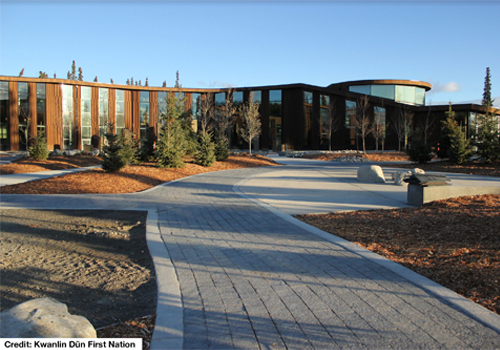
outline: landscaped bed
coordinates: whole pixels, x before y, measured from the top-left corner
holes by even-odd
[[[78,194],[101,193],[128,193],[142,191],[164,183],[188,176],[207,172],[261,166],[277,166],[278,164],[266,157],[260,156],[238,155],[232,155],[226,161],[217,162],[211,167],[200,166],[188,161],[184,168],[175,169],[159,168],[155,162],[146,163],[135,165],[129,165],[120,171],[113,173],[106,173],[101,168],[61,176],[14,185],[1,187],[1,193],[6,194]],[[0,166],[0,170],[8,166],[9,171],[20,172],[27,169],[31,169],[30,161],[27,159],[20,162]],[[60,166],[62,161],[56,159],[44,162],[47,167],[53,162]],[[75,159],[81,157],[88,160],[89,165],[91,161],[99,158],[84,156],[74,156]],[[38,166],[39,162],[32,162]]]

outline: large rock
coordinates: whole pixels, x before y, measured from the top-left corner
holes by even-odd
[[[369,166],[359,167],[357,174],[357,178],[358,182],[375,183],[385,183],[385,178],[381,167],[373,165]]]
[[[51,298],[38,298],[20,304],[0,314],[0,337],[5,338],[96,338],[97,334],[93,326],[85,317],[69,314],[66,305]]]
[[[410,171],[398,171],[392,174],[395,185],[402,186],[407,183],[404,182],[404,180],[408,178],[412,175],[412,172]]]

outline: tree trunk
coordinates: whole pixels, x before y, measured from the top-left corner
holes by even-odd
[[[250,138],[249,143],[249,153],[251,156],[252,152],[251,153],[252,146],[252,141]]]

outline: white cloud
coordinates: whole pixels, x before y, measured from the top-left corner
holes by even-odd
[[[442,84],[438,82],[432,84],[432,88],[429,92],[429,93],[450,92],[455,92],[460,90],[460,85],[456,82],[451,82],[444,84]]]

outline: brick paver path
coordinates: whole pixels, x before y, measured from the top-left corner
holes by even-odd
[[[211,173],[183,180],[162,189],[161,194],[167,207],[159,212],[161,234],[174,264],[180,285],[184,312],[184,349],[271,348],[321,349],[330,348],[421,348],[488,349],[500,347],[500,335],[457,309],[400,276],[367,259],[307,232],[233,192],[232,186],[249,174],[248,170],[224,173]]]

